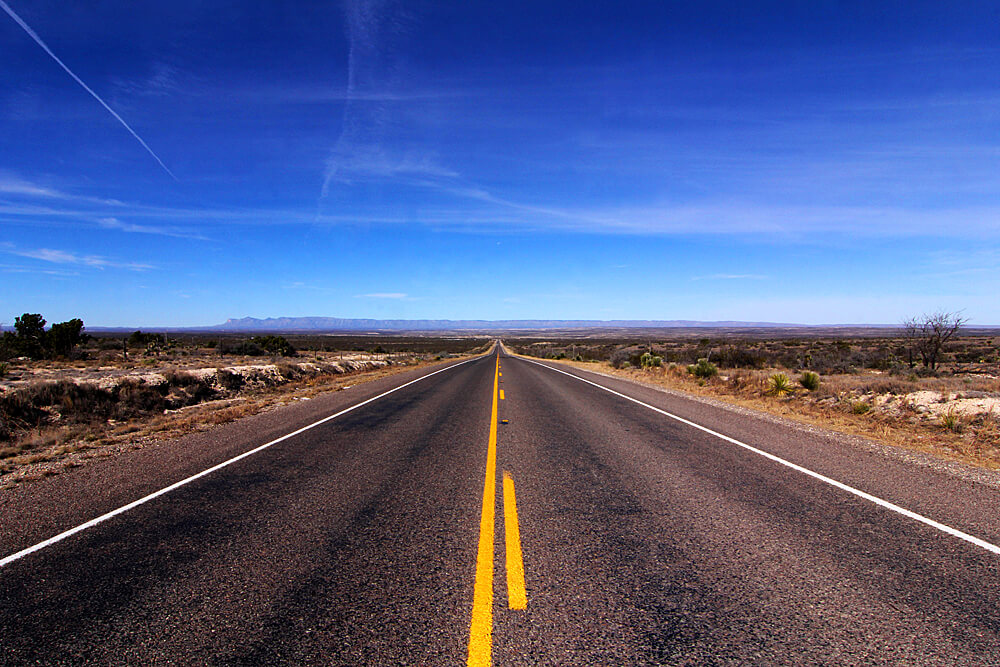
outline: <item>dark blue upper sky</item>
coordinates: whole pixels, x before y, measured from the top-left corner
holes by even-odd
[[[202,325],[240,316],[325,315],[346,317],[732,319],[802,322],[889,322],[936,309],[961,309],[976,323],[1000,323],[997,293],[1000,235],[1000,7],[997,3],[691,2],[565,3],[355,2],[339,3],[63,2],[5,0],[0,32],[0,322],[30,310],[56,321],[79,315],[90,325]]]

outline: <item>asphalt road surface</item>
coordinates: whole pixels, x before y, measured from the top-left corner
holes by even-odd
[[[427,370],[394,376],[0,492],[0,626],[0,663],[429,665],[1000,664],[1000,493],[998,489],[805,431],[605,377],[495,353],[430,374]],[[44,541],[146,497],[143,502],[46,545]],[[255,452],[194,479],[189,478],[262,446]]]

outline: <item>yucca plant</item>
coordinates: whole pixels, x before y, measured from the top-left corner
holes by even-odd
[[[783,373],[777,373],[769,377],[767,393],[773,396],[781,397],[793,392],[793,386],[787,375]]]
[[[801,386],[809,391],[815,391],[820,386],[820,377],[818,373],[811,371],[804,371],[799,380]]]

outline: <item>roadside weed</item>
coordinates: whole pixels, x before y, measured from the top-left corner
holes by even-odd
[[[767,393],[773,396],[780,397],[784,396],[793,392],[793,386],[787,375],[783,373],[777,373],[769,377]]]

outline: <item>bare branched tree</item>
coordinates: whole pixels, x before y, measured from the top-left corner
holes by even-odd
[[[914,317],[903,321],[902,325],[910,356],[910,366],[914,365],[914,352],[919,355],[924,366],[932,370],[937,368],[943,347],[959,330],[969,320],[961,316],[960,312],[939,312],[919,317]]]

